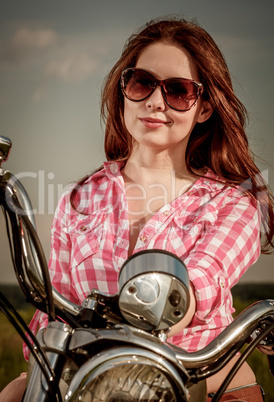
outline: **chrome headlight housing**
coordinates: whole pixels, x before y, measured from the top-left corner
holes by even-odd
[[[106,402],[121,402],[125,401],[130,402],[136,401],[171,402],[182,402],[187,401],[188,391],[185,387],[182,378],[171,364],[155,353],[147,350],[143,350],[135,347],[117,347],[98,354],[83,364],[72,380],[66,395],[65,401]]]
[[[122,267],[119,276],[119,307],[122,314],[127,321],[136,327],[146,330],[165,330],[179,321],[183,318],[187,311],[189,306],[189,282],[187,270],[182,261],[175,255],[165,251],[153,249],[142,251],[131,256]]]

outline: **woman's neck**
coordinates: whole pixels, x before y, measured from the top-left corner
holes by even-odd
[[[198,177],[187,170],[185,163],[177,164],[170,160],[169,156],[162,153],[152,155],[147,152],[146,155],[138,153],[135,153],[130,157],[122,171],[125,185],[127,199],[129,196],[132,200],[142,198],[144,202],[148,202],[151,206],[153,201],[153,210],[156,211],[164,205],[170,202],[184,193],[191,187]]]
[[[159,182],[164,182],[170,180],[171,177],[175,177],[177,180],[184,179],[193,179],[194,175],[189,172],[186,166],[184,154],[175,158],[171,156],[170,152],[163,150],[164,151],[146,149],[142,151],[138,149],[133,151],[123,170],[123,174],[127,177],[128,181],[136,183],[141,182],[151,184],[156,181]]]

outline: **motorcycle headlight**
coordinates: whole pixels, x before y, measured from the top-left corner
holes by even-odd
[[[105,402],[134,402],[138,401],[143,402],[179,402],[187,401],[188,392],[184,385],[181,377],[171,364],[154,353],[149,351],[131,347],[121,347],[104,351],[88,361],[81,367],[74,377],[70,385],[65,398],[66,401]]]
[[[189,304],[189,282],[187,270],[184,264],[177,256],[162,250],[146,250],[135,254],[125,262],[121,269],[119,276],[119,286],[120,290],[119,299],[119,307],[124,318],[131,324],[139,328],[146,330],[164,330],[175,324],[182,319],[187,311]]]

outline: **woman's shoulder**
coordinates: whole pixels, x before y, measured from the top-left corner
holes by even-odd
[[[115,179],[120,177],[121,175],[121,170],[122,164],[118,161],[106,161],[108,162],[104,162],[102,166],[98,169],[86,175],[83,179],[71,186],[72,188],[75,187],[79,188],[79,190],[83,189],[84,191],[92,186],[99,186],[104,183],[110,181],[115,180]]]
[[[218,194],[220,195],[224,195],[228,193],[229,192],[233,191],[233,187],[230,185],[224,180],[217,175],[211,171],[207,171],[206,173],[199,177],[199,178],[195,183],[193,187],[193,190],[197,191],[200,195],[206,195],[206,194],[210,197],[214,197]]]
[[[251,205],[256,208],[257,204],[256,200],[246,190],[246,182],[236,184],[219,176],[213,172],[209,170],[202,176],[198,179],[193,188],[199,196],[207,197],[210,199],[218,200],[223,205],[232,201],[235,203],[239,202],[243,202],[247,204]]]
[[[101,168],[87,175],[77,182],[72,183],[67,186],[58,201],[58,207],[68,212],[74,209],[76,211],[85,209],[92,199],[93,205],[107,195],[110,186],[116,181],[121,182],[120,162],[105,162]]]
[[[65,188],[61,196],[65,198],[71,194],[75,190],[82,192],[87,191],[94,186],[98,186],[103,182],[109,180],[111,175],[108,173],[119,171],[119,164],[116,162],[105,162],[101,167],[96,170],[89,173],[80,179],[80,180],[69,183]]]

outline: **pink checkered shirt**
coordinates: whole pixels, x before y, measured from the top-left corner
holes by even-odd
[[[260,255],[260,216],[256,203],[238,189],[226,186],[214,180],[214,175],[208,172],[204,178],[199,178],[188,191],[160,209],[142,228],[133,253],[148,249],[162,249],[173,253],[182,259],[188,270],[190,280],[194,286],[197,305],[197,310],[189,326],[177,335],[172,337],[169,341],[190,352],[201,349],[216,337],[232,320],[233,309],[232,304],[231,288]],[[49,268],[53,286],[65,297],[75,303],[81,304],[93,287],[112,295],[118,291],[117,281],[120,268],[128,257],[129,233],[129,225],[124,185],[119,162],[106,162],[103,169],[89,178],[79,190],[78,195],[78,213],[73,209],[70,203],[71,188],[66,191],[59,201],[52,227],[51,254],[49,264]],[[48,323],[45,314],[37,311],[29,327],[35,332],[38,326],[43,327]]]

